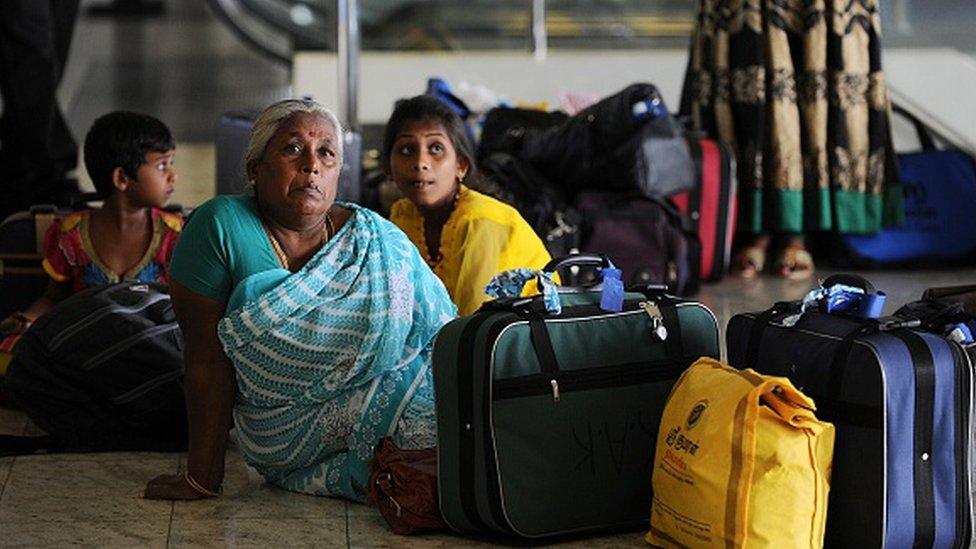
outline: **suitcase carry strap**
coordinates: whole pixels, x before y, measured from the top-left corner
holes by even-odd
[[[552,377],[554,399],[558,397],[558,380],[560,369],[554,348],[543,316],[536,314],[532,314],[529,319],[530,337],[535,354],[540,365],[541,373]],[[668,336],[663,340],[666,354],[669,358],[685,358],[682,334],[675,301],[662,295],[654,298],[662,317]]]
[[[915,521],[915,535],[914,548],[932,547],[935,540],[935,504],[933,474],[933,432],[935,389],[935,367],[931,351],[921,336],[909,330],[896,330],[892,335],[899,338],[908,348],[914,368],[915,381],[913,478]],[[956,512],[964,512],[960,508]]]
[[[758,358],[759,350],[764,332],[769,326],[769,322],[774,318],[785,313],[799,310],[800,303],[795,301],[784,302],[776,302],[772,307],[758,314],[750,330],[749,336],[746,348],[745,361],[742,369],[756,369]]]
[[[903,342],[909,352],[915,375],[913,480],[915,535],[914,548],[931,548],[935,540],[935,504],[933,470],[933,430],[935,395],[935,366],[931,352],[922,337],[908,329],[895,329],[889,333]],[[881,324],[870,322],[847,335],[841,342],[835,352],[828,375],[828,398],[830,402],[841,403],[844,373],[856,341],[881,330]],[[881,417],[869,422],[881,428]],[[845,406],[844,414],[850,414],[853,406]]]

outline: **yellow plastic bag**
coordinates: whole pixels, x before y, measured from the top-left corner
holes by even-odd
[[[834,426],[816,419],[812,400],[796,390],[787,378],[764,376],[750,370],[739,371],[713,359],[702,358],[684,373],[673,389],[663,413],[656,449],[653,474],[653,501],[647,543],[665,547],[822,547],[823,541],[830,470],[834,444]]]

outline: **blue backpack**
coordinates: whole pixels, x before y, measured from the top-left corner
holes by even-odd
[[[852,264],[868,267],[948,266],[966,264],[976,260],[976,185],[976,160],[960,150],[937,150],[928,130],[921,121],[899,107],[894,107],[895,112],[907,117],[916,127],[922,147],[920,152],[899,154],[898,159],[904,194],[905,222],[903,227],[883,229],[879,234],[870,236],[842,235],[840,240],[847,246]]]

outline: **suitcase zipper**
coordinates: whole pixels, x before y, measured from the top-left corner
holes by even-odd
[[[567,393],[676,379],[690,364],[693,359],[682,359],[664,362],[635,362],[597,368],[578,370],[562,370],[557,378],[541,373],[498,380],[494,381],[493,399],[496,401],[524,397],[551,394],[554,402],[559,402],[563,394]]]

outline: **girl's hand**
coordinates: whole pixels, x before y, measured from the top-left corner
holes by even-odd
[[[22,312],[18,312],[12,314],[0,322],[0,335],[5,336],[20,334],[27,330],[33,321]]]
[[[184,475],[179,474],[177,475],[160,475],[149,481],[143,490],[142,495],[144,499],[177,500],[197,500],[207,497],[188,484]]]

